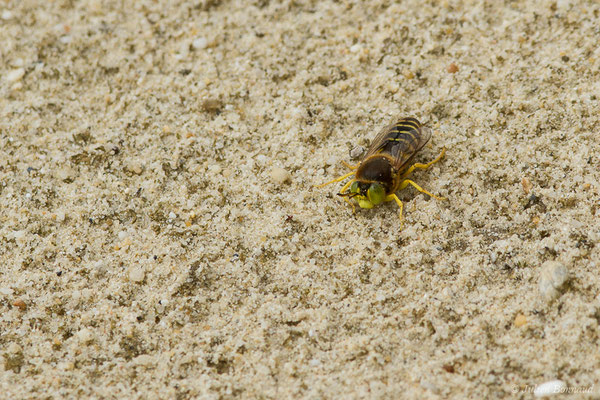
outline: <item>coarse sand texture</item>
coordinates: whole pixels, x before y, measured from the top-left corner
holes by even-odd
[[[0,0],[0,399],[321,399],[530,398],[538,396],[600,398],[600,2],[592,0],[512,1],[178,0]],[[343,163],[358,164],[380,128],[403,117],[414,117],[430,129],[433,136],[413,161],[427,164],[447,148],[444,158],[426,170],[416,169],[409,178],[425,189],[448,200],[436,200],[410,186],[396,193],[404,205],[402,225],[394,201],[355,211],[337,194],[347,181],[315,187],[350,172]]]

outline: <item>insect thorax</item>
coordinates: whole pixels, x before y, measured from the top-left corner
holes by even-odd
[[[391,162],[387,156],[383,155],[374,155],[363,161],[357,170],[355,175],[355,179],[360,182],[378,182],[384,185],[388,193],[394,185],[395,173],[392,167]]]

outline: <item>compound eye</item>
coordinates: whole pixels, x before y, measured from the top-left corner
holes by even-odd
[[[350,188],[350,193],[359,193],[359,185],[357,181],[356,181],[354,182],[353,182]]]
[[[384,201],[385,197],[385,190],[383,186],[381,184],[377,183],[372,183],[369,187],[368,191],[367,192],[367,196],[370,202],[376,205]]]

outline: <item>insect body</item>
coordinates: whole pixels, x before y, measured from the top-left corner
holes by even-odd
[[[445,147],[437,158],[426,164],[412,163],[416,153],[431,139],[431,130],[421,125],[416,118],[403,118],[398,121],[383,128],[376,137],[369,149],[359,164],[354,167],[347,165],[351,168],[352,172],[317,187],[323,187],[329,184],[342,181],[354,174],[354,178],[344,185],[339,194],[355,208],[349,199],[354,199],[361,208],[371,208],[383,202],[394,200],[400,208],[400,218],[402,219],[403,204],[394,193],[411,185],[419,191],[442,201],[446,198],[435,196],[407,178],[416,169],[426,169],[441,159],[445,153]]]

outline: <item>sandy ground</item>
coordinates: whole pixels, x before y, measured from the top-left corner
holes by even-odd
[[[245,1],[5,0],[0,3],[0,383],[3,398],[211,399],[246,398],[531,398],[536,385],[559,379],[562,390],[586,392],[572,397],[600,397],[600,278],[600,203],[600,3],[593,1],[404,1]],[[342,183],[319,189],[312,187],[347,172],[341,161],[355,163],[381,127],[402,116],[415,116],[435,131],[418,160],[429,161],[447,146],[447,156],[432,168],[414,173],[414,181],[449,200],[440,202],[409,188],[399,194],[405,205],[405,226],[401,228],[394,203],[355,212],[335,195]]]

